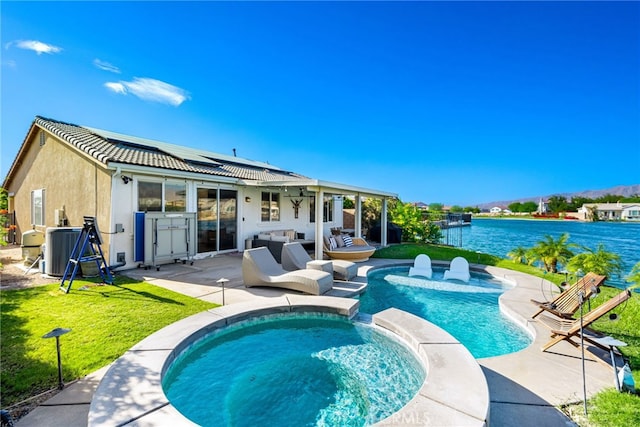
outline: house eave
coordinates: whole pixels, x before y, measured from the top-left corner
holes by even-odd
[[[3,180],[2,188],[7,188],[11,185],[12,178],[16,170],[20,167],[21,163],[23,157],[29,142],[37,130],[41,130],[41,127],[37,125],[35,121],[33,121],[19,149],[17,154],[12,163],[8,171]]]
[[[303,188],[309,191],[315,192],[322,191],[326,193],[331,193],[343,195],[353,195],[376,198],[399,198],[398,194],[390,192],[333,182],[314,179],[303,179],[299,180],[273,181],[242,181],[246,186],[264,187]]]
[[[241,180],[237,178],[191,172],[175,170],[173,169],[159,169],[155,167],[137,165],[133,165],[128,163],[114,162],[109,162],[108,169],[115,172],[120,171],[120,174],[124,174],[128,173],[155,176],[169,177],[175,179],[185,179],[201,181],[227,183],[234,184],[238,184]]]

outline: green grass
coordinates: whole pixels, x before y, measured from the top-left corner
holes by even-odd
[[[1,354],[0,358],[1,404],[3,408],[47,390],[57,387],[58,381],[56,348],[55,339],[42,339],[43,335],[57,327],[73,330],[60,338],[64,382],[82,377],[114,361],[133,345],[152,333],[174,322],[217,305],[189,297],[142,282],[137,282],[126,277],[118,277],[113,286],[96,284],[88,281],[76,280],[69,295],[61,291],[58,284],[20,290],[2,291],[0,295],[0,319],[2,330],[0,338]]]
[[[638,401],[639,397],[626,393],[620,393],[613,389],[609,389],[598,394],[589,401],[588,412],[589,423],[594,426],[607,427],[632,426],[640,426],[640,410]]]
[[[451,260],[457,256],[464,256],[469,262],[495,266],[522,272],[546,279],[554,283],[559,284],[565,280],[565,275],[546,273],[538,268],[518,263],[490,255],[446,246],[407,243],[395,245],[377,250],[373,257],[379,258],[402,259],[414,259],[419,253],[424,253],[434,260]],[[591,326],[595,329],[629,344],[619,348],[625,358],[628,358],[637,390],[640,386],[640,297],[635,292],[632,298],[612,311],[618,315],[618,321],[610,321],[606,315]],[[575,420],[581,424],[595,427],[640,425],[640,396],[627,393],[618,393],[613,387],[599,393],[588,402],[589,411],[588,424],[583,424],[583,420]],[[620,289],[602,286],[600,294],[590,302],[592,309],[596,307],[618,293]]]

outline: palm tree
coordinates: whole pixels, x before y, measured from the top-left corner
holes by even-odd
[[[548,272],[557,273],[557,263],[566,264],[568,260],[574,256],[574,253],[569,249],[578,246],[572,243],[568,243],[569,235],[568,233],[564,233],[556,240],[550,235],[545,235],[543,240],[539,242],[528,252],[529,258],[529,263],[531,264],[537,261],[541,261],[544,265],[546,271]]]
[[[516,263],[523,264],[527,263],[527,258],[528,250],[520,246],[519,246],[508,253],[507,255],[510,259]]]
[[[627,282],[630,282],[634,284],[630,288],[635,288],[640,287],[640,262],[638,262],[632,267],[631,271],[627,277],[626,278]]]
[[[609,277],[614,274],[620,274],[622,271],[622,263],[619,255],[606,251],[603,244],[599,244],[597,249],[595,251],[591,249],[584,247],[585,252],[579,254],[570,259],[567,265],[567,270],[574,272],[581,270],[585,272],[592,272]]]

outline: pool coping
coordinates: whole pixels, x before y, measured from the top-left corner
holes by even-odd
[[[352,319],[358,312],[359,300],[325,296],[286,295],[281,297],[222,306],[194,315],[165,327],[136,344],[112,364],[95,391],[89,410],[88,425],[94,427],[134,424],[149,425],[196,426],[172,406],[163,391],[161,381],[166,370],[184,348],[214,330],[245,319],[271,314],[295,312],[320,312],[337,314]],[[372,323],[397,335],[414,350],[424,365],[427,375],[418,393],[399,411],[379,422],[376,426],[400,425],[487,426],[490,410],[489,389],[481,367],[465,347],[445,331],[430,322],[398,309],[391,308],[372,315]],[[469,399],[470,392],[475,398]]]

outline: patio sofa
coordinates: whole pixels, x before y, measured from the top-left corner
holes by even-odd
[[[347,235],[331,235],[333,236],[328,236],[323,239],[323,252],[331,259],[345,260],[353,262],[363,262],[368,260],[371,255],[375,252],[376,248],[369,245],[364,239],[357,237],[351,237]],[[340,245],[340,241],[342,241],[342,245]]]
[[[291,243],[296,242],[301,244],[306,248],[310,248],[315,244],[315,240],[309,240],[305,239],[305,234],[290,229],[288,230],[280,230],[270,231],[254,235],[251,248],[263,247],[267,247],[278,263],[281,263],[281,257],[283,245],[286,243]]]

